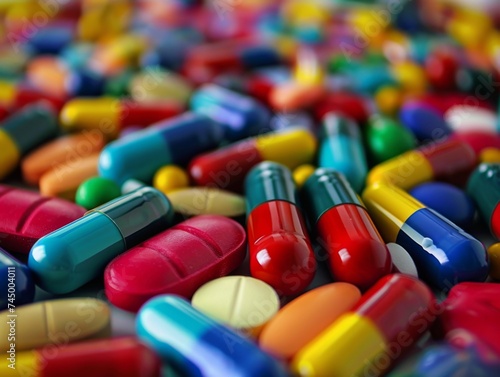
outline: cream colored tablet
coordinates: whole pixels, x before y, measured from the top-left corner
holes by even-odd
[[[46,301],[18,307],[12,313],[7,310],[0,313],[1,320],[0,325],[0,350],[5,353],[11,347],[11,343],[15,345],[16,352],[41,347],[47,344],[63,345],[68,343],[85,339],[105,337],[110,336],[110,310],[107,304],[103,301],[91,298],[71,298]]]
[[[261,329],[278,311],[280,306],[279,297],[272,287],[260,280],[251,277],[243,276],[229,276],[214,280],[200,287],[195,293],[192,299],[192,305],[199,310],[209,316],[235,329],[256,337]]]
[[[167,194],[176,212],[190,216],[206,214],[207,215],[218,215],[230,217],[236,217],[245,214],[246,209],[244,197],[230,192],[218,189],[206,187],[194,187],[174,191]]]

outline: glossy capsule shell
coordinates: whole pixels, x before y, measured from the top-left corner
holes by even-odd
[[[474,171],[470,177],[467,186],[467,192],[472,198],[477,206],[479,212],[482,217],[487,223],[492,234],[495,238],[500,239],[500,164],[495,164],[481,163]]]
[[[35,284],[30,271],[27,266],[19,261],[0,247],[0,289],[2,289],[2,293],[0,297],[0,309],[4,310],[8,308],[15,308],[33,301],[35,293]]]
[[[396,242],[405,248],[411,256],[417,266],[419,277],[426,282],[439,289],[448,289],[453,285],[463,281],[484,281],[488,273],[488,261],[486,251],[482,243],[445,218],[432,210],[427,208],[421,203],[399,188],[383,184],[368,186],[363,193],[363,201],[372,219],[386,242]]]
[[[192,187],[178,190],[168,193],[168,197],[176,213],[179,213],[185,216],[204,215],[219,215],[229,217],[237,217],[245,214],[246,210],[246,206],[245,197],[228,191],[209,187]]]
[[[90,374],[95,377],[107,377],[111,376],[132,377],[142,376],[147,377],[155,377],[160,376],[161,360],[152,350],[134,337],[120,337],[100,340],[90,340],[62,346],[57,348],[57,353],[49,353],[46,348],[39,348],[32,351],[19,352],[16,356],[16,369],[8,368],[4,361],[2,377],[21,377],[25,371],[30,371],[32,377],[65,377],[70,375],[74,377],[85,377]]]
[[[101,153],[99,163],[99,175],[113,180],[120,185],[128,179],[133,178],[147,183],[151,181],[157,170],[163,166],[170,164],[184,165],[195,156],[203,152],[214,148],[222,141],[223,133],[221,126],[204,115],[191,113],[185,114],[159,123],[145,130],[136,132],[133,137],[120,139],[107,145]]]
[[[56,135],[58,128],[56,115],[53,109],[43,104],[33,104],[22,109],[5,120],[0,128],[0,180],[8,175],[18,164],[22,156],[35,147],[54,137]]]
[[[85,214],[85,209],[70,202],[61,199],[44,197],[35,192],[6,185],[0,185],[0,206],[2,215],[0,218],[0,247],[4,248],[12,252],[24,253],[28,253],[35,242],[44,236],[64,226],[81,217]]]
[[[269,129],[270,114],[266,108],[252,98],[213,84],[207,84],[197,89],[190,98],[190,109],[196,113],[203,114],[209,117],[223,126],[224,134],[225,139],[232,141],[255,135]]]
[[[445,178],[460,174],[467,173],[473,169],[476,163],[476,157],[474,152],[468,144],[458,140],[449,139],[444,141],[430,144],[402,154],[377,165],[371,169],[367,177],[367,186],[378,182],[392,184],[406,190],[411,188],[417,185],[434,179]]]
[[[320,168],[307,180],[302,190],[302,199],[310,217],[310,222],[318,235],[320,244],[329,257],[329,264],[334,280],[353,284],[362,290],[366,290],[382,277],[390,273],[392,268],[391,257],[384,241],[377,230],[361,201],[343,175],[332,169],[326,168]]]
[[[305,289],[312,279],[316,269],[316,263],[310,240],[306,230],[302,214],[297,204],[297,194],[291,173],[285,166],[271,162],[263,162],[253,168],[247,176],[245,182],[245,190],[247,201],[247,227],[251,275],[268,283],[280,294],[289,295],[298,293]]]
[[[114,200],[87,213],[84,217],[71,223],[40,239],[31,249],[28,264],[35,276],[38,285],[47,291],[60,294],[73,291],[101,274],[105,267],[114,257],[165,229],[170,225],[173,217],[173,210],[167,198],[161,192],[149,187],[144,187]]]
[[[347,179],[352,187],[356,192],[360,192],[364,185],[368,169],[360,132],[357,125],[351,119],[335,113],[328,113],[323,117],[318,157],[318,167],[332,168],[343,174]]]
[[[283,377],[287,375],[285,371],[279,363],[260,349],[253,342],[206,316],[195,309],[186,301],[174,295],[164,295],[153,298],[142,307],[137,316],[136,323],[136,330],[138,337],[150,347],[165,361],[178,369],[186,375],[210,377],[219,377],[223,375],[229,377],[251,377],[256,376]]]
[[[96,128],[109,136],[116,137],[120,131],[128,126],[141,126],[145,127],[165,119],[173,117],[180,114],[183,110],[181,105],[175,102],[165,102],[143,103],[122,100],[113,98],[99,97],[101,98],[78,98],[68,101],[62,109],[60,116],[60,120],[62,128],[68,131],[80,129],[92,129]]]
[[[428,287],[417,279],[399,274],[393,274],[380,279],[372,288],[365,293],[353,309],[339,318],[300,351],[292,361],[292,369],[298,376],[316,376],[321,377],[332,376],[345,377],[380,376],[405,351],[417,341],[430,326],[435,318],[432,310],[436,310],[434,296]],[[393,349],[397,344],[397,352]]]
[[[188,298],[203,284],[216,278],[227,275],[239,266],[245,257],[246,237],[244,229],[233,220],[224,217],[212,215],[205,215],[186,220],[134,247],[111,262],[107,267],[104,275],[106,296],[114,305],[127,310],[136,311],[149,299],[160,294],[175,294]]]
[[[316,149],[316,141],[314,135],[305,129],[299,128],[291,128],[237,142],[197,157],[190,163],[189,170],[192,179],[199,185],[214,185],[226,190],[241,191],[245,177],[252,168],[263,161],[272,161],[280,163],[292,169],[302,164],[312,162]]]

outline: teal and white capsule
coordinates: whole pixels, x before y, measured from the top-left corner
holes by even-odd
[[[332,168],[337,171],[343,173],[355,191],[359,193],[364,186],[365,180],[367,175],[368,169],[365,153],[363,147],[361,134],[357,125],[353,120],[337,113],[329,112],[324,116],[321,131],[321,139],[319,151],[318,162],[320,167]]]
[[[125,251],[164,230],[172,223],[174,212],[171,204],[164,194],[151,187],[143,187],[113,200],[88,212],[85,216],[39,239],[33,246],[29,254],[28,266],[33,273],[38,286],[51,293],[62,294],[73,291],[102,274],[107,264],[114,258]]]

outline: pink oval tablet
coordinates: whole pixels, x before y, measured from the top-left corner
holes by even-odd
[[[233,220],[225,217],[213,215],[202,215],[187,220],[161,233],[114,259],[107,267],[104,274],[106,295],[111,303],[120,308],[131,311],[137,311],[143,303],[150,298],[160,294],[176,294],[189,299],[199,287],[210,280],[227,275],[241,264],[245,256],[246,250],[246,233],[243,227]]]

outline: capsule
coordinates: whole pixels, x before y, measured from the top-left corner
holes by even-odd
[[[367,185],[373,184],[379,182],[393,184],[405,190],[409,189],[421,183],[440,178],[449,178],[453,176],[470,172],[475,167],[476,161],[475,153],[467,143],[456,140],[447,140],[430,144],[402,154],[373,167],[367,177]]]
[[[311,221],[319,236],[319,242],[329,257],[330,269],[335,280],[353,284],[362,290],[366,290],[382,277],[389,274],[392,269],[391,257],[385,243],[376,228],[361,201],[343,175],[331,169],[325,168],[320,168],[307,180],[303,188],[303,196],[305,208],[308,208]]]
[[[31,377],[85,377],[90,374],[94,377],[107,377],[111,376],[130,377],[160,377],[161,361],[152,350],[132,336],[81,342],[57,347],[57,352],[51,352],[46,348],[39,348],[33,351],[21,352],[16,355],[16,369],[4,365],[10,361],[3,361],[2,377],[23,377],[28,370]]]
[[[165,165],[172,164],[186,164],[190,159],[204,151],[215,148],[222,140],[223,134],[221,126],[202,114],[187,113],[172,119],[158,123],[149,129],[135,133],[133,137],[120,139],[107,145],[101,153],[99,163],[99,172],[101,176],[111,179],[120,184],[131,178],[146,182],[150,182],[158,169]]]
[[[0,180],[12,172],[19,162],[22,156],[35,147],[55,136],[58,130],[57,119],[55,114],[52,108],[41,104],[35,104],[26,107],[5,120],[0,128]]]
[[[97,128],[102,132],[115,138],[121,130],[130,125],[145,127],[165,119],[173,117],[181,113],[183,109],[181,105],[175,102],[165,102],[143,103],[129,101],[112,98],[100,97],[102,98],[77,98],[67,102],[61,111],[60,120],[62,128],[68,131],[79,129],[92,129]]]
[[[411,101],[403,105],[399,115],[401,123],[413,133],[418,140],[425,141],[439,139],[450,135],[453,132],[450,126],[441,113],[431,107],[415,103]]]
[[[413,259],[417,267],[419,276],[428,283],[440,289],[447,290],[452,286],[463,281],[484,281],[488,274],[488,261],[486,251],[482,243],[451,222],[432,210],[427,208],[421,203],[402,190],[396,187],[382,184],[376,184],[368,187],[363,193],[363,200],[375,224],[386,242],[396,242],[405,248]]]
[[[0,104],[13,113],[30,104],[41,101],[46,101],[58,111],[64,106],[65,99],[45,93],[39,91],[29,86],[7,81],[0,81]]]
[[[365,98],[357,94],[345,92],[335,92],[327,95],[320,101],[316,105],[314,108],[314,113],[318,119],[322,119],[327,113],[332,112],[340,113],[354,120],[358,124],[363,124],[368,120],[370,113],[368,102]]]
[[[33,301],[35,292],[35,285],[30,271],[27,266],[18,261],[18,260],[1,248],[0,249],[0,288],[2,289],[2,293],[0,297],[0,311],[9,308],[15,308],[21,305],[29,303]]]
[[[35,192],[5,185],[0,185],[0,207],[1,211],[0,222],[0,246],[11,252],[28,253],[36,241],[42,237],[58,229],[83,216],[85,212],[84,208],[67,201],[56,198],[45,198]]]
[[[270,114],[266,108],[252,98],[213,84],[207,84],[197,89],[190,98],[190,108],[196,113],[203,114],[209,117],[223,126],[225,140],[234,141],[250,136],[253,136],[269,130]]]
[[[360,192],[363,188],[368,170],[367,164],[361,137],[358,126],[350,119],[341,115],[334,113],[327,113],[323,119],[321,142],[319,148],[318,165],[321,167],[332,168],[344,174],[351,186],[356,192]]]
[[[199,185],[215,185],[220,188],[240,192],[243,187],[244,179],[252,167],[266,160],[280,163],[292,169],[302,164],[312,162],[316,148],[316,141],[314,136],[307,130],[300,128],[293,128],[271,133],[241,141],[197,157],[190,163],[189,170],[192,179]]]
[[[114,200],[89,212],[83,217],[53,232],[37,241],[30,251],[28,265],[34,274],[38,285],[48,292],[60,294],[73,291],[101,274],[107,264],[117,255],[160,232],[169,226],[173,217],[173,212],[170,202],[161,192],[149,187],[144,187]]]
[[[268,283],[280,294],[289,295],[299,293],[305,289],[314,277],[316,266],[314,255],[301,212],[296,203],[296,190],[291,173],[287,168],[282,165],[271,162],[263,162],[253,168],[247,176],[245,182],[245,189],[247,200],[247,226],[251,275]]]
[[[260,349],[253,342],[211,319],[195,309],[187,301],[172,295],[163,295],[154,298],[146,303],[138,313],[136,321],[136,330],[138,337],[153,349],[161,358],[187,375],[192,376],[217,377],[223,376],[232,377],[251,377],[255,376],[278,377],[284,377],[288,375],[279,363]]]
[[[154,236],[113,260],[107,267],[104,274],[106,296],[114,305],[127,310],[136,311],[149,299],[155,296],[168,293],[190,298],[201,285],[216,278],[227,275],[241,264],[246,254],[246,234],[242,226],[233,220],[220,216],[206,215],[192,218],[180,223],[169,229]]]
[[[298,376],[327,376],[346,377],[379,376],[385,373],[392,363],[416,342],[430,326],[436,317],[435,299],[429,288],[417,279],[399,274],[393,274],[380,279],[372,288],[365,293],[353,309],[339,318],[300,351],[292,361],[292,369]]]
[[[470,177],[467,186],[467,192],[473,199],[482,217],[487,223],[492,234],[495,238],[500,239],[500,164],[493,164],[481,163],[476,169]]]
[[[498,115],[495,111],[475,106],[457,105],[450,108],[444,115],[445,118],[451,128],[457,132],[478,131],[488,132],[492,134],[497,134],[500,130],[498,127]]]

